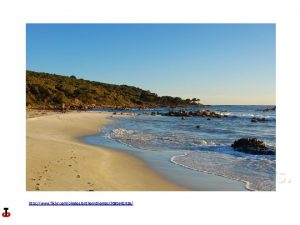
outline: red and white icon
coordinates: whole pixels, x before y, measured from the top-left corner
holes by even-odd
[[[10,211],[9,213],[8,210],[10,208],[4,208],[4,212],[2,213],[2,217],[10,217],[11,215]]]

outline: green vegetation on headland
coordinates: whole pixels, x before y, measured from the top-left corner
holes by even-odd
[[[60,108],[63,103],[70,109],[107,107],[134,108],[157,107],[170,107],[185,106],[202,105],[198,102],[201,100],[195,98],[191,99],[181,99],[180,97],[162,96],[160,97],[156,94],[136,87],[124,85],[115,85],[81,79],[79,79],[74,76],[65,76],[40,72],[26,71],[26,105],[28,108],[47,109],[53,109]]]

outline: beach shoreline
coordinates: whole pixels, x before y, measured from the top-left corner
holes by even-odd
[[[239,180],[231,179],[227,177],[220,176],[210,173],[200,171],[192,169],[183,165],[174,162],[171,160],[175,157],[182,156],[177,154],[178,152],[144,151],[106,138],[102,135],[88,135],[80,138],[83,142],[91,145],[111,149],[112,151],[125,152],[131,155],[136,157],[144,162],[152,170],[156,172],[162,176],[166,179],[191,191],[250,191],[245,186],[244,182]]]
[[[146,163],[134,156],[108,148],[90,145],[79,140],[81,136],[96,134],[102,126],[114,122],[108,119],[113,113],[97,112],[73,112],[63,113],[42,111],[31,111],[27,112],[26,127],[26,191],[181,191],[187,189],[171,182],[165,179],[160,175],[148,167]]]

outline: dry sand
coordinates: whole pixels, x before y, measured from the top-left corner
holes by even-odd
[[[92,146],[80,142],[78,137],[97,133],[100,127],[113,121],[107,119],[111,114],[107,113],[91,112],[72,112],[63,114],[32,111],[27,113],[27,153],[26,185],[27,191],[96,191],[129,190],[133,191],[140,190],[183,190],[185,189],[164,179],[159,175],[153,171],[142,161],[128,154],[101,147]]]

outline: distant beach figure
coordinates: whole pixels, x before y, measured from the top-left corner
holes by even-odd
[[[62,113],[65,113],[66,112],[66,108],[64,103],[62,103],[61,107]]]

